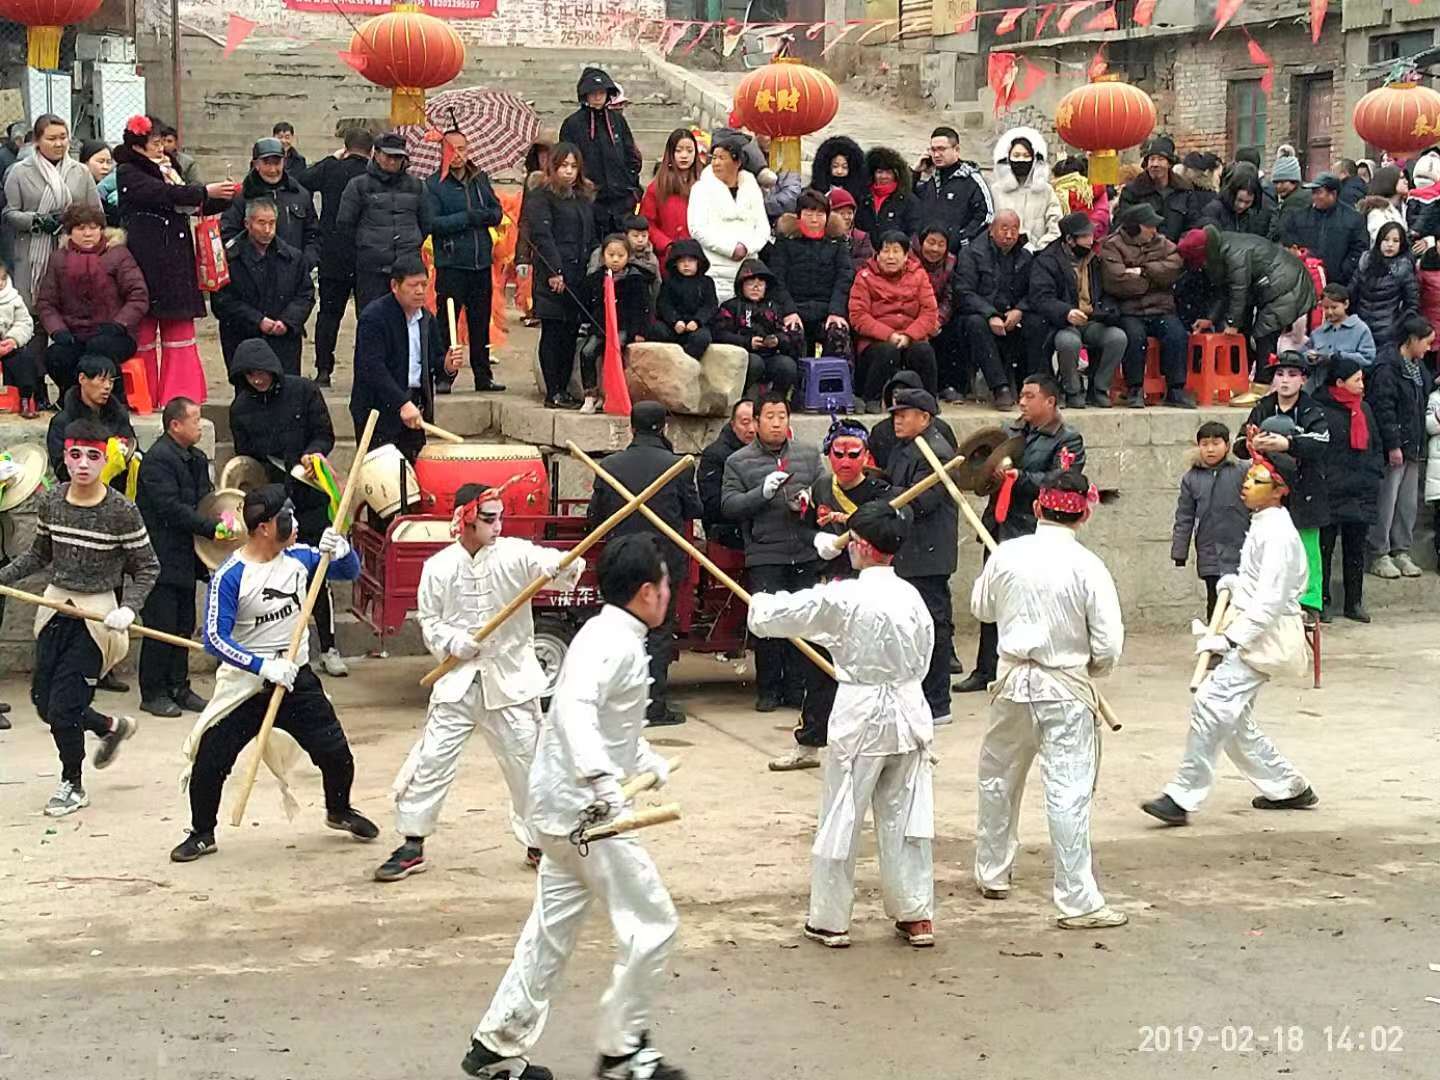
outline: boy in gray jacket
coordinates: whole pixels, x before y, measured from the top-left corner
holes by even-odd
[[[1230,452],[1230,432],[1223,423],[1212,421],[1201,425],[1197,432],[1197,445],[1190,468],[1181,480],[1172,535],[1172,557],[1177,567],[1185,567],[1193,535],[1198,575],[1206,583],[1207,595],[1206,620],[1211,617],[1217,598],[1217,582],[1222,576],[1237,572],[1240,553],[1249,525],[1249,513],[1239,496],[1246,469]]]

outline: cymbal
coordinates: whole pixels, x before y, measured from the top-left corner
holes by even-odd
[[[218,480],[218,489],[223,490],[237,490],[245,494],[270,484],[269,472],[264,463],[252,457],[244,455],[237,455],[227,462]]]
[[[194,541],[195,553],[206,567],[212,571],[218,569],[234,551],[238,550],[246,541],[247,535],[244,525],[243,508],[246,492],[236,489],[225,489],[221,488],[203,497],[196,508],[201,517],[218,519],[226,511],[233,512],[239,523],[239,535],[223,541],[208,537],[195,536]]]
[[[45,450],[36,444],[25,443],[10,447],[7,451],[12,461],[20,470],[20,475],[6,484],[0,492],[0,512],[11,510],[23,503],[40,486],[48,467],[48,459]]]
[[[958,452],[964,455],[965,461],[952,473],[958,487],[982,496],[991,494],[998,486],[994,473],[1000,462],[1009,456],[1013,461],[1024,449],[1024,440],[1022,436],[1006,438],[1004,429],[998,426],[978,430],[961,442]]]

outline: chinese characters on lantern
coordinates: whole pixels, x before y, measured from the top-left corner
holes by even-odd
[[[757,111],[763,113],[786,112],[797,112],[799,103],[799,91],[791,89],[782,89],[773,94],[769,89],[762,89],[755,94],[754,101],[754,106]]]

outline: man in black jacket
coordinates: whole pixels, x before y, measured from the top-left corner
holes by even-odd
[[[424,306],[429,274],[418,255],[397,256],[390,270],[390,293],[364,307],[357,321],[353,383],[349,407],[358,438],[372,407],[380,412],[370,448],[394,444],[413,462],[426,441],[421,422],[434,420],[435,379],[455,376],[463,353],[457,345],[447,351],[436,319]]]
[[[997,409],[1007,411],[1015,407],[1015,387],[1026,373],[1023,326],[1032,258],[1017,214],[1011,210],[1000,210],[987,233],[958,254],[953,281],[962,335],[969,344],[972,364],[979,367]]]
[[[353,127],[344,132],[342,149],[336,155],[328,156],[305,171],[297,178],[303,187],[320,195],[321,207],[319,222],[321,242],[318,279],[319,307],[315,325],[316,381],[322,388],[330,385],[334,367],[334,351],[340,323],[355,287],[356,278],[354,237],[345,235],[336,223],[343,193],[350,181],[366,171],[373,146],[372,135],[365,128]]]
[[[1323,261],[1327,280],[1347,284],[1353,280],[1361,258],[1368,246],[1368,234],[1364,218],[1357,210],[1340,202],[1342,181],[1332,173],[1323,173],[1314,181],[1303,186],[1311,191],[1311,206],[1281,215],[1280,243],[1287,247],[1300,247]]]
[[[581,106],[565,120],[560,129],[560,140],[575,145],[581,153],[585,175],[595,186],[595,236],[600,237],[623,230],[622,219],[634,212],[641,193],[639,181],[642,159],[622,111],[610,108],[610,102],[621,95],[619,88],[607,72],[597,67],[585,67],[577,83],[577,96]]]
[[[725,464],[731,454],[751,443],[755,436],[754,401],[741,396],[732,407],[729,423],[720,432],[716,439],[703,450],[696,470],[696,485],[702,508],[702,520],[707,541],[738,550],[743,549],[743,539],[739,525],[728,521],[722,510],[722,485]]]
[[[935,724],[948,724],[951,719],[949,679],[953,636],[953,618],[949,579],[956,569],[958,544],[958,508],[943,486],[937,484],[907,506],[913,521],[909,533],[894,562],[896,575],[910,582],[922,596],[934,622],[935,636],[929,668],[922,684]],[[898,441],[890,459],[888,472],[891,489],[900,494],[934,471],[916,443],[923,438],[941,464],[951,461],[957,450],[932,423],[940,408],[934,397],[923,389],[898,389],[890,409]]]
[[[938,223],[946,228],[950,251],[958,255],[984,232],[995,216],[993,199],[976,163],[961,160],[958,147],[959,135],[952,127],[942,126],[933,130],[930,142],[930,154],[934,167],[933,174],[915,185],[919,203],[915,211],[915,220],[921,224]]]
[[[375,141],[372,159],[365,172],[352,179],[343,192],[335,223],[355,268],[356,307],[361,311],[373,301],[384,297],[389,287],[391,267],[402,257],[418,257],[425,238],[432,230],[429,206],[422,183],[407,173],[408,154],[403,136],[391,131]]]
[[[1367,196],[1367,181],[1358,174],[1358,164],[1354,159],[1342,158],[1335,162],[1335,173],[1341,182],[1339,197],[1340,204],[1357,209],[1359,201]]]
[[[668,704],[668,669],[675,657],[675,608],[688,576],[688,556],[664,536],[644,515],[634,513],[612,531],[612,537],[634,532],[655,535],[666,561],[672,586],[665,622],[648,632],[646,644],[652,681],[646,716],[647,727],[684,723],[686,714]],[[604,466],[611,475],[632,492],[638,492],[658,478],[679,459],[665,434],[666,410],[658,401],[636,402],[631,415],[632,439],[628,448],[604,458]],[[680,475],[670,480],[647,504],[660,518],[682,536],[687,534],[690,522],[702,517],[703,511],[690,475]],[[625,500],[602,480],[597,480],[587,513],[587,524],[592,530],[622,506]]]
[[[1040,374],[1028,376],[1022,385],[1019,400],[1020,418],[1004,426],[1005,438],[1022,437],[1025,445],[1010,468],[1008,512],[1003,521],[997,516],[1004,484],[998,485],[981,519],[997,543],[1036,532],[1037,525],[1033,507],[1041,488],[1052,484],[1064,468],[1060,459],[1064,450],[1071,468],[1084,469],[1085,451],[1082,435],[1064,423],[1059,406],[1060,388],[1052,376]],[[952,688],[957,692],[983,691],[995,680],[998,661],[998,633],[996,624],[982,622],[975,666],[969,676]]]
[[[1112,214],[1117,217],[1128,208],[1147,203],[1163,221],[1159,232],[1175,243],[1184,232],[1200,225],[1200,213],[1213,197],[1213,193],[1202,193],[1204,197],[1197,199],[1194,185],[1183,175],[1176,173],[1174,168],[1179,162],[1173,139],[1160,134],[1147,141],[1140,149],[1144,172],[1123,187]]]
[[[276,232],[279,239],[303,253],[307,271],[318,264],[320,253],[320,228],[312,193],[298,182],[287,170],[283,147],[279,139],[268,138],[257,141],[253,146],[251,169],[221,218],[221,235],[228,251],[234,252],[242,243],[247,226],[246,208],[249,200],[268,199],[276,204],[278,214]]]
[[[304,326],[314,305],[314,291],[308,263],[303,254],[276,235],[277,207],[273,201],[256,197],[245,206],[245,230],[230,251],[230,283],[212,296],[212,309],[219,324],[222,352],[228,369],[239,343],[260,335],[268,339],[285,371],[295,376],[300,374]]]
[[[209,459],[197,445],[201,437],[201,410],[195,402],[182,396],[168,401],[162,413],[164,432],[146,453],[140,467],[135,499],[160,566],[159,580],[146,599],[141,615],[144,626],[189,639],[196,624],[195,586],[204,571],[193,548],[195,537],[217,538],[218,520],[201,516],[196,509],[201,499],[212,490]],[[190,687],[188,650],[147,638],[142,643],[138,668],[142,710],[159,717],[177,717],[184,710],[199,712],[208,704]]]

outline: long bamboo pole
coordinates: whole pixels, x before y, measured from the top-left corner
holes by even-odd
[[[105,616],[78,608],[73,605],[7,586],[0,585],[0,595],[9,597],[70,616],[103,623]],[[149,638],[175,646],[203,652],[204,646],[196,641],[132,623],[127,632],[133,635]]]

